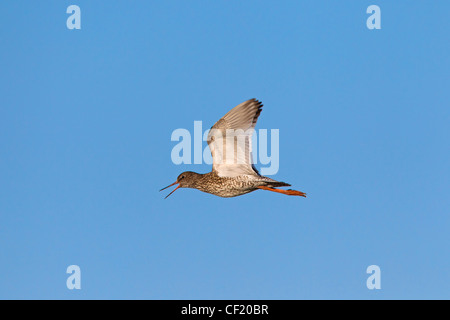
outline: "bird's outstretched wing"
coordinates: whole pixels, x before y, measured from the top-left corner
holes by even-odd
[[[252,135],[258,118],[262,110],[263,104],[255,99],[250,99],[238,105],[230,111],[212,126],[208,135],[207,139],[211,152],[213,160],[213,169],[220,177],[233,177],[241,175],[253,175],[258,173],[252,164]]]

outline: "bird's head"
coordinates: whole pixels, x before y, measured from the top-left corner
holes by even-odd
[[[182,173],[178,176],[176,181],[168,186],[160,190],[161,191],[166,189],[176,184],[178,184],[178,186],[171,192],[164,198],[166,198],[172,194],[173,192],[179,188],[195,188],[196,182],[199,176],[202,176],[199,174],[194,172],[188,171]]]

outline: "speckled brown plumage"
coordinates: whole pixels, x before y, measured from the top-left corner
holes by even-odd
[[[193,172],[183,172],[177,179],[181,186],[185,188],[194,188],[204,192],[216,195],[222,197],[233,197],[245,194],[257,190],[261,186],[273,187],[290,186],[289,184],[283,182],[279,182],[263,176],[256,176],[244,175],[236,177],[221,177],[215,172],[214,171],[204,174],[200,174]]]

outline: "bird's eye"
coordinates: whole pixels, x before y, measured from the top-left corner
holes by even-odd
[[[185,176],[183,175],[182,174],[181,179],[184,179]]]

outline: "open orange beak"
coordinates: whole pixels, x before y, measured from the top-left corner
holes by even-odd
[[[170,192],[165,198],[165,199],[170,196],[173,192],[179,188],[180,188],[180,185],[178,185],[175,189]],[[162,191],[178,183],[178,181],[175,182],[164,188],[159,191]]]

